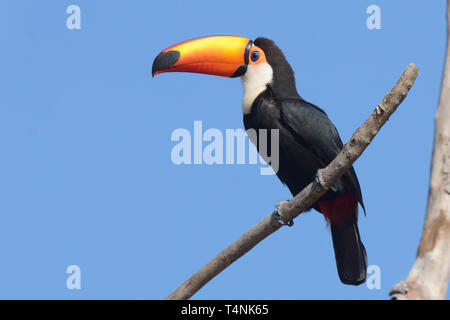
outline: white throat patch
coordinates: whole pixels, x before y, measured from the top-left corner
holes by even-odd
[[[241,78],[244,93],[243,97],[242,106],[242,110],[244,114],[250,114],[252,105],[257,96],[266,89],[267,85],[271,83],[273,78],[273,71],[271,67],[266,61],[262,63],[254,64],[249,64],[246,72]]]

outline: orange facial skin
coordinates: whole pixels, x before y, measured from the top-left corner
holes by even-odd
[[[252,46],[248,54],[249,54],[248,60],[250,65],[254,64],[257,64],[262,63],[267,61],[263,50],[253,44],[252,45]],[[258,54],[258,59],[254,61],[253,62],[252,56],[256,55],[255,54],[256,51]]]

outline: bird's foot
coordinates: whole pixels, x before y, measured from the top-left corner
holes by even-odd
[[[273,215],[276,221],[281,225],[285,225],[291,227],[294,225],[294,221],[292,220],[290,220],[286,222],[283,220],[279,212],[280,212],[280,206],[289,201],[283,200],[282,200],[275,206],[275,210],[272,215]]]
[[[319,169],[316,174],[316,180],[322,188],[326,189],[330,189],[336,192],[336,188],[335,190],[334,186],[328,186],[323,182],[322,171],[324,169]]]

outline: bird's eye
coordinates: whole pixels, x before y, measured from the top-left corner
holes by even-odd
[[[251,54],[251,60],[252,62],[256,62],[259,58],[260,56],[258,51],[253,51]]]

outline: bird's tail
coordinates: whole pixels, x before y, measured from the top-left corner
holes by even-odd
[[[358,285],[366,281],[367,269],[367,257],[365,248],[360,238],[356,217],[345,224],[331,222],[331,231],[337,267],[340,280],[345,284]]]
[[[357,202],[355,198],[351,193],[348,193],[332,200],[325,200],[319,201],[320,208],[325,217],[330,223],[333,243],[337,268],[340,279],[343,284],[358,285],[366,281],[367,269],[367,259],[365,247],[361,241],[357,222],[358,208]]]

